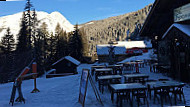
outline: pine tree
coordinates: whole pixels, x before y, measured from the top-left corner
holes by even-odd
[[[49,51],[48,58],[48,63],[51,64],[56,61],[55,57],[56,51],[56,46],[57,44],[55,36],[54,36],[52,32],[50,35],[50,38],[48,40],[48,53]]]
[[[48,47],[47,39],[49,35],[49,34],[47,30],[47,25],[46,23],[42,23],[42,24],[38,30],[37,31],[37,35],[35,37],[35,43],[34,47],[35,49],[36,60],[38,64],[41,69],[40,69],[41,71],[45,69],[45,64],[47,63],[46,59],[47,61]]]
[[[84,30],[84,28],[82,28],[79,30],[79,34],[81,35],[83,50],[83,56],[88,56],[89,51],[88,40],[86,34]]]
[[[21,28],[18,35],[18,39],[17,50],[21,52],[24,52],[32,49],[32,45],[31,47],[32,42],[31,37],[32,39],[32,33],[33,27],[31,26],[35,24],[34,23],[31,13],[31,8],[33,7],[30,1],[31,0],[27,0],[27,2],[24,9],[25,11],[24,10],[23,15],[21,20],[21,24],[20,26]],[[34,15],[35,17],[37,16],[35,15]]]
[[[72,36],[70,37],[69,42],[69,52],[70,56],[71,56],[81,61],[83,60],[83,52],[82,54],[83,50],[82,39],[80,34],[79,33],[78,24],[76,24],[75,27],[75,31],[74,31]]]
[[[55,36],[57,39],[56,54],[56,59],[59,59],[67,55],[67,36],[66,38],[67,35],[65,31],[64,32],[62,28],[61,28],[59,23],[58,23],[55,30]]]
[[[32,14],[32,19],[31,30],[31,34],[32,38],[30,39],[32,39],[33,49],[33,57],[35,60],[37,56],[36,55],[36,51],[38,47],[36,46],[37,38],[36,40],[37,31],[37,27],[35,26],[38,26],[39,20],[38,22],[37,15],[35,9],[33,9]]]
[[[27,2],[24,9],[25,11],[25,16],[26,14],[25,19],[26,17],[25,21],[26,19],[26,24],[28,32],[26,36],[27,36],[27,46],[30,50],[32,47],[31,48],[32,40],[31,42],[32,34],[32,23],[33,25],[32,21],[33,23],[31,12],[31,8],[33,7],[30,1],[31,0],[27,0]]]
[[[10,31],[10,28],[7,28],[6,34],[2,37],[1,41],[2,47],[4,51],[5,54],[7,54],[11,52],[12,51],[13,51],[15,44],[15,38],[14,40],[13,36]]]
[[[3,64],[4,66],[3,70],[7,72],[8,73],[10,73],[14,71],[15,70],[14,68],[15,66],[14,61],[15,63],[14,56],[14,52],[13,52],[15,48],[15,40],[13,36],[10,31],[10,28],[7,28],[7,30],[4,36],[2,37],[1,42],[2,47],[4,51],[5,57],[5,63]],[[7,73],[6,75],[8,75]],[[8,78],[7,76],[6,78]]]
[[[25,17],[25,13],[23,11],[23,17],[22,17],[20,26],[21,28],[18,34],[18,38],[16,39],[18,39],[17,48],[16,50],[20,52],[24,52],[28,50],[27,41],[27,36],[25,35],[28,35],[28,30],[27,29]]]

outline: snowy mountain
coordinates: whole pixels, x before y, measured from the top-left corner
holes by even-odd
[[[48,30],[49,32],[53,32],[54,33],[55,28],[58,22],[60,24],[64,31],[69,32],[73,30],[74,29],[73,26],[61,13],[57,12],[53,12],[49,14],[45,12],[40,11],[38,12],[37,13],[37,17],[40,22],[38,26],[40,26],[44,21],[48,26]],[[22,12],[21,12],[19,13],[18,13],[11,15],[0,17],[0,38],[5,34],[7,27],[10,27],[11,33],[14,34],[15,39],[20,29],[20,24],[22,16]]]

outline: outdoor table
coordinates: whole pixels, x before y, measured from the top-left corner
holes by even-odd
[[[99,89],[103,94],[104,86],[109,84],[110,83],[117,83],[118,80],[120,83],[120,79],[123,77],[120,75],[106,75],[104,76],[98,76]],[[115,80],[117,82],[112,82]]]
[[[146,78],[147,80],[149,77],[149,75],[145,74],[125,74],[127,75],[122,75],[124,76],[126,81],[129,82],[137,82],[135,81],[140,82],[144,83]]]
[[[98,69],[95,69],[95,79],[97,82],[97,77],[101,75],[104,75],[108,74],[106,75],[112,74],[113,69],[109,68],[102,68]]]
[[[140,67],[144,67],[144,62],[136,62],[138,63]]]
[[[171,91],[174,91],[176,87],[184,86],[185,84],[180,82],[172,81],[158,81],[154,82],[148,82],[146,83],[148,87],[148,91],[150,99],[151,99],[151,91],[153,88],[155,92],[155,89],[160,88],[160,89],[164,88],[168,88],[170,92]],[[174,96],[175,98],[174,97],[175,103],[176,105],[176,96]],[[163,107],[163,102],[161,98],[161,104]],[[155,100],[155,97],[154,98]]]
[[[158,68],[158,63],[152,63],[154,64],[150,65],[150,71],[151,73],[153,68],[153,72],[157,72],[158,71],[157,66]]]
[[[129,70],[133,70],[135,63],[136,62],[127,62],[123,63],[125,68],[129,67]]]
[[[115,79],[119,79],[123,76],[119,75],[107,75],[103,76],[98,76],[98,80],[106,80]]]
[[[129,95],[129,97],[131,105],[132,107],[132,102],[133,102],[130,98],[130,93],[136,90],[146,89],[145,90],[148,88],[146,86],[139,83],[130,83],[126,84],[112,84],[110,85],[111,89],[111,99],[113,104],[114,96],[115,92],[117,95],[117,105],[119,100],[120,104],[120,106],[122,106],[122,102],[118,95],[120,94],[118,93],[128,93]]]
[[[120,76],[122,73],[122,71],[123,65],[109,65],[106,67],[111,68],[112,68],[115,75],[116,74],[117,76],[117,71],[119,71]]]
[[[92,66],[91,67],[91,74],[94,75],[95,68],[96,69],[105,68],[107,67],[103,65],[94,65]]]
[[[143,61],[145,65],[148,65],[150,61],[150,59],[144,59]]]
[[[167,86],[172,87],[176,87],[182,85],[186,85],[184,83],[173,81],[157,81],[155,85],[155,83],[153,83],[153,87],[157,88],[158,87],[162,87]],[[150,82],[149,84],[151,84]]]

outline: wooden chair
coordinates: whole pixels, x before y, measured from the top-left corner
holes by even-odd
[[[186,104],[185,95],[184,97],[183,88],[184,85],[181,85],[179,86],[171,92],[173,93],[175,100],[175,106],[177,103],[177,94],[179,96],[180,100],[181,102],[182,100],[182,98],[183,96],[184,104]]]
[[[170,104],[171,106],[172,104],[169,92],[170,92],[170,87],[156,87],[158,88],[153,87],[154,89],[154,104],[155,102],[156,97],[159,101],[158,95],[160,98],[161,106],[163,107],[163,100],[164,98],[166,102],[167,99],[165,98],[168,97]]]
[[[101,91],[103,95],[104,89],[105,88],[103,87],[108,86],[108,84],[109,84],[107,80],[99,80],[99,87],[100,93]]]
[[[118,106],[122,107],[122,104],[123,100],[127,100],[127,103],[130,98],[130,92],[123,91],[125,92],[121,92],[117,93],[117,104],[120,103],[120,105]]]
[[[132,92],[132,98],[133,100],[135,96],[136,98],[136,99],[138,106],[139,107],[140,103],[140,102],[141,97],[144,101],[144,105],[145,105],[145,101],[146,99],[147,107],[149,107],[149,103],[147,99],[146,93],[146,89],[139,89]]]

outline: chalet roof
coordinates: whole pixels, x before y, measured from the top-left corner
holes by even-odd
[[[143,36],[150,36],[148,37],[155,36],[159,36],[161,38],[162,36],[167,30],[174,22],[174,9],[175,9],[184,5],[188,3],[190,3],[190,0],[155,0],[155,1],[152,8],[151,9],[146,19],[140,32],[140,35]]]
[[[120,41],[122,42],[117,42],[119,43],[115,46],[125,46],[126,49],[130,49],[136,47],[141,48],[145,48],[146,46],[146,45],[144,41]]]
[[[115,46],[114,44],[115,48],[114,50],[116,55],[121,55],[126,54],[126,50],[129,49],[137,47],[138,48],[151,48],[152,46],[151,42],[149,41],[144,42],[146,41],[118,41],[116,45]],[[109,49],[108,47],[109,45],[107,44],[103,44],[105,45],[97,45],[97,55],[107,55],[109,54],[108,49]]]
[[[80,65],[80,62],[74,58],[70,56],[66,56],[60,59],[56,62],[52,64],[52,66],[56,65],[58,63],[64,59],[65,59],[71,62],[76,65]]]
[[[176,28],[183,32],[189,36],[190,36],[190,25],[180,24],[174,23],[176,24],[171,25],[170,27],[165,33],[162,38],[163,39],[174,26]]]

